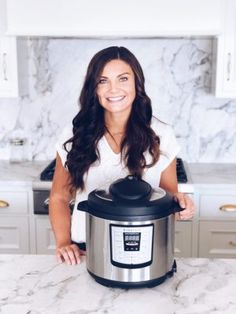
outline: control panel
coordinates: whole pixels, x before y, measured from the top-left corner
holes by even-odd
[[[110,224],[111,258],[111,263],[116,266],[126,268],[133,268],[144,267],[152,263],[153,247],[153,240],[154,226],[153,224],[134,226],[129,226]]]

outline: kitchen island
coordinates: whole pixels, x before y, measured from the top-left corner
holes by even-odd
[[[103,313],[118,314],[146,313],[151,314],[196,314],[232,314],[236,313],[236,259],[200,259],[196,258],[186,259],[177,259],[177,273],[171,278],[162,284],[153,288],[128,289],[124,290],[104,287],[95,282],[86,271],[86,262],[84,257],[80,265],[70,266],[57,263],[54,256],[47,255],[0,255],[0,314],[7,314],[73,314],[99,314]]]

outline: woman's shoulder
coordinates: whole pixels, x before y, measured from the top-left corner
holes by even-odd
[[[65,142],[71,138],[72,138],[73,134],[72,125],[70,124],[65,125],[62,129],[62,131],[61,129],[57,138],[57,145],[61,146],[62,147]]]
[[[153,116],[151,122],[151,127],[158,136],[164,136],[172,132],[173,132],[173,130],[172,126],[164,122],[157,118],[158,117]]]
[[[60,131],[58,136],[57,139],[55,147],[63,162],[63,165],[66,159],[67,152],[64,147],[64,143],[72,137],[73,135],[72,125],[70,124],[68,124]],[[71,143],[70,142],[67,146],[67,148],[69,151],[71,147]]]
[[[154,116],[152,119],[151,126],[153,130],[160,139],[160,149],[162,153],[166,154],[167,157],[168,155],[168,160],[172,160],[177,154],[180,150],[180,147],[177,141],[174,130],[171,125],[168,124],[163,122]]]
[[[66,124],[59,133],[58,140],[58,142],[63,144],[73,136],[73,134],[72,125],[70,124]]]
[[[65,125],[61,131],[60,135],[65,138],[65,141],[69,139],[73,136],[72,124],[68,124],[66,125]]]

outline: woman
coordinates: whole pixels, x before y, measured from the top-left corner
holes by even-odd
[[[180,151],[171,127],[152,116],[151,102],[145,91],[143,70],[135,57],[128,49],[121,47],[109,47],[97,53],[90,62],[80,97],[81,109],[73,120],[73,129],[69,128],[65,129],[57,146],[57,152],[56,167],[50,197],[50,218],[56,241],[56,253],[59,263],[64,261],[68,264],[76,264],[80,262],[80,255],[84,253],[84,248],[81,243],[85,241],[85,219],[83,213],[75,209],[71,218],[68,203],[72,197],[76,195],[76,204],[80,201],[87,199],[88,193],[97,188],[109,184],[115,180],[130,174],[134,174],[142,178],[154,187],[160,187],[171,192],[184,210],[179,215],[179,219],[188,219],[193,217],[194,206],[191,199],[177,190],[176,166],[176,155]]]

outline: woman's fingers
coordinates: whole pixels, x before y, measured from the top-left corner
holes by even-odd
[[[179,204],[181,208],[186,208],[186,204],[184,194],[182,193],[176,193],[174,196],[175,199]]]
[[[195,206],[191,198],[187,195],[183,193],[176,193],[174,196],[175,200],[179,202],[180,207],[184,208],[184,210],[180,212],[179,213],[179,218],[183,220],[192,219],[195,211]]]
[[[68,263],[73,265],[77,264],[77,262],[74,251],[71,247],[70,249],[67,250],[68,257],[67,261]]]
[[[57,251],[56,254],[57,262],[59,263],[63,263],[64,261],[64,260],[60,252]]]
[[[80,253],[79,249],[76,244],[73,244],[69,245],[57,248],[56,253],[57,259],[60,263],[64,262],[69,265],[73,265],[81,263],[80,262]]]
[[[73,244],[72,246],[74,247],[74,253],[76,265],[77,264],[81,263],[80,262],[80,256],[84,254],[82,254],[80,253],[80,249],[76,246],[78,245]]]

